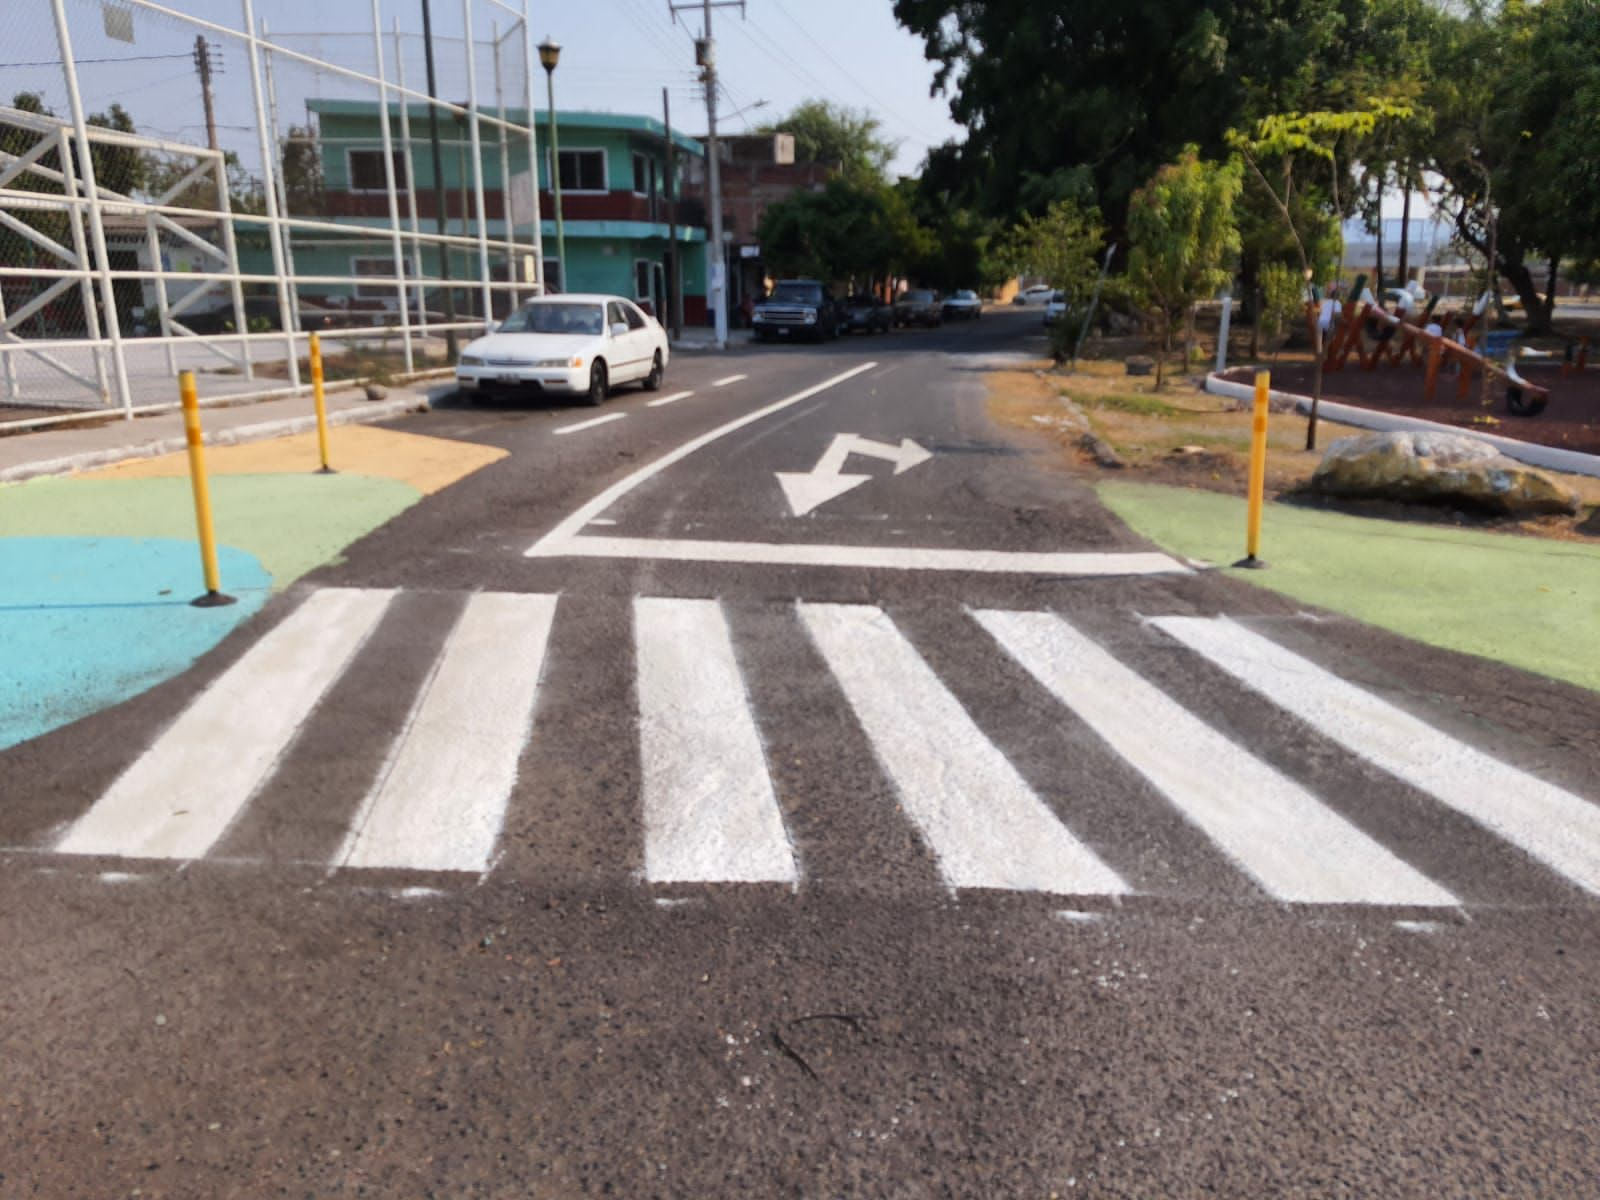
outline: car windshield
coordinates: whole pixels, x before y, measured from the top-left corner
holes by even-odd
[[[776,302],[815,304],[822,300],[822,287],[817,284],[786,282],[776,284],[769,299]]]
[[[930,303],[933,299],[932,291],[915,290],[906,293],[904,298],[906,302],[915,304],[920,303]]]
[[[603,309],[599,304],[574,302],[537,302],[528,305],[509,316],[500,326],[497,332],[512,333],[560,334],[598,336],[603,332]]]
[[[974,292],[969,290],[960,290],[955,293],[953,298],[957,300],[968,301],[974,300],[977,298]]]

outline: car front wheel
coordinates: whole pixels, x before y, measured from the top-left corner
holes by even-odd
[[[655,351],[651,369],[643,381],[644,390],[654,392],[661,388],[664,377],[664,369],[661,352]]]
[[[600,406],[607,399],[609,392],[607,368],[602,361],[596,361],[591,368],[588,390],[586,396],[587,403],[592,406]]]

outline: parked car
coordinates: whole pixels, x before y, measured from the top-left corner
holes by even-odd
[[[671,352],[663,327],[628,300],[618,296],[576,294],[535,298],[510,315],[492,334],[472,340],[463,350],[456,368],[456,382],[463,391],[477,395],[526,389],[581,396],[591,405],[600,405],[617,384],[636,381],[649,391],[660,389]]]
[[[1055,290],[1048,285],[1039,284],[1031,286],[1019,292],[1013,299],[1013,304],[1020,306],[1047,305]]]
[[[1065,315],[1068,307],[1064,293],[1060,291],[1052,292],[1050,300],[1046,304],[1043,321],[1046,326],[1053,324]]]
[[[901,326],[916,324],[934,328],[942,323],[942,310],[935,292],[925,289],[912,289],[902,294],[894,305],[893,314],[894,325]]]
[[[963,289],[955,292],[943,301],[941,308],[941,314],[944,319],[961,319],[976,320],[982,316],[982,302],[975,292]]]
[[[836,337],[848,322],[848,313],[825,285],[817,280],[780,280],[767,298],[753,307],[751,324],[756,341],[804,338],[819,341]]]
[[[893,309],[873,295],[864,293],[850,297],[846,302],[846,332],[859,330],[869,333],[879,332],[886,333],[890,331],[893,319]]]

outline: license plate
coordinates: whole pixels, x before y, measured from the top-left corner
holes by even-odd
[[[780,337],[790,336],[791,330],[787,327],[779,327],[778,332]]]
[[[508,374],[502,374],[497,377],[497,382],[502,385],[516,385],[522,382],[519,376]]]

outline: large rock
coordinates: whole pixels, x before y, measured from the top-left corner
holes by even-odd
[[[1428,432],[1369,433],[1337,440],[1328,449],[1311,482],[1313,490],[1332,496],[1455,505],[1515,516],[1578,512],[1579,498],[1545,473],[1503,456],[1493,444],[1469,435]]]

